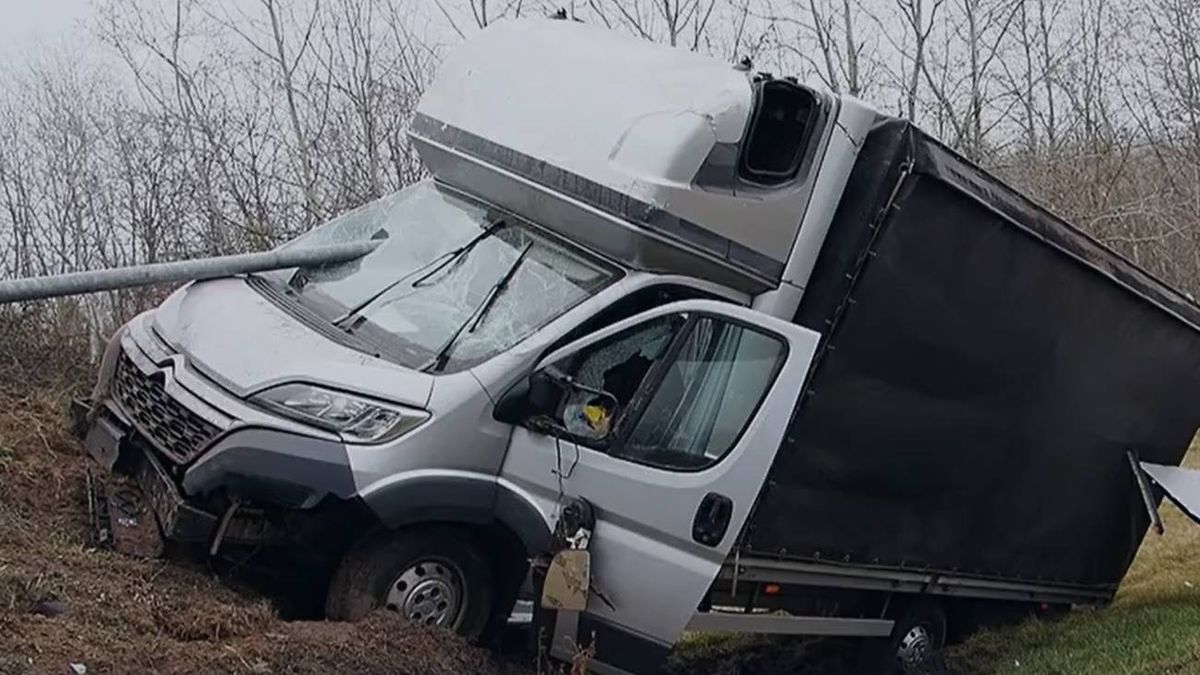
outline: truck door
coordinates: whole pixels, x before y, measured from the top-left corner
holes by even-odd
[[[692,300],[670,304],[620,322],[553,352],[540,362],[529,382],[563,384],[560,395],[536,395],[542,408],[515,428],[500,479],[535,503],[553,521],[565,498],[579,497],[592,504],[597,522],[590,542],[592,593],[575,629],[580,644],[595,643],[601,668],[640,671],[664,657],[697,609],[743,525],[776,454],[801,391],[819,336],[811,331],[748,309],[716,302]],[[571,645],[554,643],[557,654]]]

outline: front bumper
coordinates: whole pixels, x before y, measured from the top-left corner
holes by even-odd
[[[337,443],[263,428],[240,428],[227,431],[190,465],[180,465],[163,456],[115,405],[105,402],[92,410],[84,400],[72,404],[73,427],[82,437],[84,449],[101,470],[122,483],[123,512],[113,511],[114,540],[121,525],[120,516],[131,522],[143,515],[152,516],[163,539],[184,543],[210,543],[216,541],[261,545],[286,542],[284,518],[270,517],[286,511],[310,511],[331,496],[344,501],[354,497],[354,485],[345,448]],[[131,487],[137,494],[135,500],[128,497]]]
[[[187,503],[176,484],[157,457],[109,412],[96,410],[82,441],[85,451],[100,467],[109,472],[104,491],[107,497],[117,494],[123,495],[120,505],[109,505],[112,530],[119,531],[122,526],[131,526],[140,519],[150,517],[157,523],[157,529],[162,538],[178,542],[197,543],[210,541],[217,525],[217,517],[212,513]],[[122,476],[118,477],[110,471],[118,467]],[[72,410],[83,409],[82,403],[75,403]],[[86,426],[75,421],[76,432]],[[117,481],[121,483],[119,491],[114,488]]]

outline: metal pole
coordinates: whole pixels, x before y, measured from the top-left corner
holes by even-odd
[[[0,304],[119,289],[144,285],[208,279],[273,270],[341,263],[357,259],[371,252],[379,245],[380,241],[372,240],[319,246],[142,265],[120,268],[0,281]]]

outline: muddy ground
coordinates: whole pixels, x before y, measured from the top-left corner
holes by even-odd
[[[0,393],[0,674],[85,672],[89,673],[377,673],[522,675],[530,670],[498,659],[446,632],[415,626],[383,613],[357,625],[282,621],[268,600],[248,590],[237,590],[215,573],[200,565],[186,566],[162,560],[137,560],[90,545],[83,482],[84,461],[64,425],[61,396]]]

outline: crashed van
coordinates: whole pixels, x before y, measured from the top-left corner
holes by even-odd
[[[450,53],[415,111],[409,136],[431,177],[319,226],[284,249],[375,240],[373,252],[353,261],[193,282],[119,330],[108,347],[83,429],[85,447],[113,490],[134,491],[139,499],[108,500],[115,540],[148,526],[157,545],[189,545],[215,557],[271,548],[311,573],[329,618],[353,620],[379,608],[481,638],[503,626],[528,580],[536,594],[539,631],[556,657],[593,643],[595,673],[651,673],[686,630],[867,637],[893,668],[916,668],[947,640],[1006,617],[1110,601],[1148,528],[1165,488],[1189,484],[1178,465],[1200,421],[1200,310],[1183,295],[1016,192],[912,125],[854,100],[736,65],[568,21],[508,21],[486,29]]]

